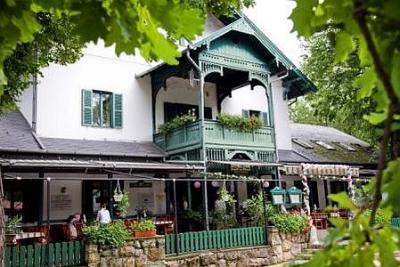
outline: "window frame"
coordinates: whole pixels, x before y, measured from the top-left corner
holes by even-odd
[[[113,103],[114,93],[106,91],[98,90],[92,90],[92,120],[91,127],[102,128],[114,128],[113,125],[114,124],[113,119],[113,114],[114,110],[113,107]],[[110,112],[109,116],[110,120],[109,126],[104,126],[103,123],[104,117],[103,113],[104,109],[103,106],[102,95],[109,95],[110,97],[110,103],[109,101],[110,109],[109,107]],[[94,104],[94,96],[95,94],[99,94],[100,98],[100,125],[95,124],[94,107],[93,102]]]

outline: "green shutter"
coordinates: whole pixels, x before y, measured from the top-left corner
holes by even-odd
[[[122,112],[123,108],[122,105],[122,95],[120,94],[114,94],[113,97],[113,127],[116,128],[122,128],[122,123],[123,117]]]
[[[246,118],[249,117],[249,110],[242,110],[242,117]]]
[[[82,90],[82,116],[81,121],[82,119],[82,125],[87,126],[93,125],[92,124],[92,91],[88,90]]]
[[[262,112],[261,114],[262,118],[261,118],[263,122],[263,125],[266,126],[270,126],[269,120],[269,116],[267,112]]]

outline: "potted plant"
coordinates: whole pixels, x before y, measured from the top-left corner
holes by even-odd
[[[144,220],[137,223],[132,224],[131,227],[132,232],[134,237],[152,237],[156,236],[156,227],[152,220]]]
[[[16,216],[14,217],[13,217],[6,222],[6,233],[9,234],[17,234],[21,232],[21,225],[20,225],[22,218],[21,216]]]
[[[117,216],[119,216],[123,218],[125,218],[128,212],[128,209],[130,205],[129,198],[129,196],[127,192],[122,192],[122,195],[120,200],[116,204],[116,212]]]

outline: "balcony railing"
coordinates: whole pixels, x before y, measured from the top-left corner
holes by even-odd
[[[205,129],[206,143],[212,145],[218,145],[240,147],[250,147],[265,148],[269,148],[273,149],[274,147],[273,132],[271,127],[264,127],[255,130],[241,131],[233,129],[228,129],[221,124],[217,121],[205,121]]]
[[[200,145],[201,141],[200,121],[195,121],[195,122],[187,124],[181,127],[175,129],[167,134],[163,134],[159,133],[154,135],[154,140],[155,144],[167,151],[171,151],[178,150],[197,145]]]
[[[241,131],[226,128],[217,121],[206,120],[204,125],[205,129],[205,140],[206,146],[213,147],[245,149],[254,148],[252,149],[261,150],[265,149],[270,150],[274,150],[273,127],[264,127],[255,130]],[[200,121],[196,121],[175,129],[167,134],[154,134],[154,142],[159,146],[168,152],[171,152],[201,146],[201,132]]]

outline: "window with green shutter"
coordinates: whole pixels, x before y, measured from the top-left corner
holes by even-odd
[[[87,126],[101,127],[108,128],[122,128],[122,95],[109,92],[94,90],[82,90],[82,125]]]
[[[121,128],[122,126],[122,95],[120,94],[114,94],[113,101],[114,106],[113,109],[113,127],[116,128]]]

